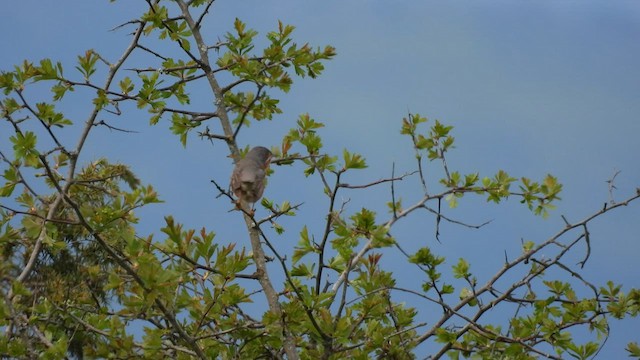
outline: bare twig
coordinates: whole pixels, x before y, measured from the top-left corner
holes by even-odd
[[[442,214],[441,209],[442,198],[438,198],[437,200],[438,208],[436,212],[436,224],[435,237],[438,242],[441,242],[440,237],[439,239],[440,231],[440,222],[442,218]]]
[[[362,189],[370,187],[387,182],[400,181],[407,177],[417,173],[417,171],[412,171],[414,172],[407,173],[403,175],[398,177],[388,178],[381,179],[370,183],[359,185],[351,185],[344,183],[342,183],[338,184],[338,187],[350,189]]]
[[[238,124],[234,132],[232,137],[233,141],[235,141],[241,128],[243,125],[249,112],[260,98],[262,89],[263,89],[263,85],[258,85],[258,88],[255,96],[251,102],[244,110],[240,115],[239,119]],[[222,91],[224,92],[228,91],[223,89]]]
[[[318,267],[316,275],[315,288],[316,295],[319,295],[323,272],[325,265],[324,263],[325,249],[335,218],[334,210],[335,202],[339,187],[341,173],[337,172],[334,187],[329,193],[330,199],[325,222],[325,226],[322,239],[318,247]],[[346,279],[349,269],[347,268],[344,273]],[[325,181],[325,187],[328,187]]]
[[[223,135],[211,133],[208,127],[203,131],[199,132],[198,131],[198,135],[203,138],[207,138],[211,140],[214,139],[223,140],[227,142],[231,140],[227,135]]]
[[[103,120],[101,120],[93,124],[93,126],[99,126],[101,125],[106,127],[111,130],[127,133],[138,133],[138,132],[133,130],[129,130],[118,128],[114,126],[110,125]]]
[[[587,227],[587,222],[582,225],[584,231],[583,231],[586,247],[587,247],[584,259],[578,263],[581,267],[583,269],[585,265],[589,257],[590,257],[591,251],[590,234]]]
[[[117,26],[109,30],[110,31],[115,31],[125,26],[135,24],[140,24],[140,20],[134,19],[136,20],[131,20]]]
[[[210,8],[213,4],[215,0],[209,0],[206,5],[205,8],[199,17],[195,24],[195,27],[199,29],[204,18],[208,13]]]
[[[291,206],[286,210],[278,210],[271,208],[268,209],[272,212],[272,214],[260,220],[255,224],[260,225],[266,222],[270,222],[275,219],[290,212],[290,211],[299,209],[304,203],[301,203]]]
[[[397,203],[395,197],[395,186],[394,181],[391,181],[391,191],[392,205],[392,209],[393,219],[397,218]],[[395,176],[395,162],[393,162],[392,165],[392,171],[391,178],[393,179]]]
[[[8,211],[13,214],[17,214],[29,216],[32,216],[48,222],[64,224],[71,225],[79,225],[80,223],[71,220],[55,218],[49,219],[45,216],[43,216],[34,212],[29,212],[17,210],[11,208],[0,204],[0,208],[4,209]]]
[[[140,44],[136,44],[137,47],[159,58],[164,61],[168,60],[167,59],[167,57],[165,57],[150,49]]]
[[[610,179],[606,181],[607,185],[608,185],[609,197],[609,203],[611,204],[615,204],[613,193],[617,188],[614,184],[616,177],[620,174],[621,170],[616,170]]]
[[[448,222],[459,225],[469,228],[475,229],[479,229],[487,225],[493,221],[493,218],[492,220],[488,220],[480,224],[474,225],[476,224],[471,224],[467,223],[457,220],[453,219],[442,214],[439,210],[435,210],[426,205],[422,205],[421,207],[423,208],[442,219]]]

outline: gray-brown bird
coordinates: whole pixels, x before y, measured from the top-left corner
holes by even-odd
[[[231,177],[231,188],[234,194],[238,197],[238,201],[237,206],[242,207],[242,202],[252,205],[262,197],[266,183],[265,179],[266,175],[266,171],[270,163],[272,156],[271,151],[261,145],[253,148],[247,153],[245,157],[237,162],[233,170]]]

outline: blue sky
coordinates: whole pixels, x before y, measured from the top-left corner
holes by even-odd
[[[565,185],[558,208],[546,221],[533,216],[514,199],[498,206],[485,204],[482,199],[465,198],[460,207],[446,213],[473,224],[493,219],[489,226],[476,231],[443,224],[441,245],[433,240],[433,219],[423,213],[399,224],[393,232],[409,249],[428,244],[454,264],[458,257],[470,257],[473,268],[488,276],[497,270],[506,250],[516,256],[522,238],[541,241],[562,227],[561,213],[575,221],[601,208],[608,199],[607,179],[618,169],[616,200],[629,195],[640,185],[640,140],[640,5],[635,1],[477,1],[473,2],[409,1],[218,1],[203,29],[212,41],[230,29],[235,16],[263,34],[277,26],[277,19],[297,27],[294,37],[300,43],[335,46],[339,55],[327,64],[325,73],[318,80],[299,80],[288,94],[280,94],[283,113],[270,122],[252,125],[239,138],[240,144],[275,146],[301,113],[307,113],[328,125],[321,131],[328,151],[339,154],[345,146],[367,157],[369,169],[347,177],[346,182],[363,183],[389,176],[394,161],[398,174],[415,169],[410,142],[399,134],[400,120],[410,111],[453,125],[457,146],[449,156],[449,166],[464,173],[477,171],[487,176],[502,168],[517,177],[526,176],[538,179],[550,172]],[[149,129],[146,114],[131,111],[112,125],[140,131],[136,134],[114,133],[102,128],[93,133],[84,160],[105,156],[128,163],[144,182],[153,184],[167,203],[141,211],[141,233],[155,232],[164,215],[171,214],[190,227],[214,229],[222,241],[234,241],[249,246],[238,214],[225,212],[231,207],[225,200],[216,199],[210,178],[226,184],[232,164],[222,143],[214,145],[191,138],[185,150],[164,123]],[[128,43],[127,31],[107,31],[137,15],[145,2],[69,1],[32,1],[12,2],[0,15],[0,69],[8,69],[24,59],[36,60],[45,57],[61,61],[71,75],[76,56],[91,48],[114,60]],[[611,278],[629,287],[639,287],[637,261],[640,250],[637,203],[597,221],[591,228],[593,255],[584,272],[599,284]],[[285,253],[297,243],[297,233],[305,223],[319,237],[322,223],[313,217],[327,209],[316,179],[305,180],[298,168],[277,168],[264,195],[277,201],[306,202],[298,217],[281,221],[288,231],[278,239]],[[381,220],[386,218],[384,203],[390,200],[388,186],[366,192],[345,193],[351,213],[365,206],[377,210]],[[634,338],[639,320],[612,324],[613,335],[599,358],[624,357],[623,345]],[[398,185],[406,205],[421,198],[419,182],[414,178]],[[68,108],[71,118],[80,123],[89,106],[79,103]],[[203,108],[212,101],[205,92],[202,97],[193,96],[193,108]],[[394,269],[396,255],[388,254],[389,268]]]

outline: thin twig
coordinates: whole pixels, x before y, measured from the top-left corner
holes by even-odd
[[[199,17],[194,26],[200,30],[201,24],[204,18],[208,13],[210,8],[214,2],[216,0],[209,0],[205,8]]]
[[[616,170],[610,179],[606,181],[606,182],[608,186],[609,197],[609,201],[611,204],[615,204],[613,193],[617,188],[614,184],[614,182],[616,178],[621,171],[620,170]]]
[[[438,216],[448,222],[459,225],[469,228],[475,229],[479,229],[487,225],[493,221],[493,219],[485,221],[485,222],[476,225],[467,223],[457,220],[451,218],[444,215],[440,212],[429,207],[429,206],[424,205],[420,206],[433,214]]]
[[[587,225],[585,222],[582,226],[583,226],[584,232],[584,236],[586,247],[587,247],[584,259],[578,263],[583,269],[585,265],[590,256],[591,252],[590,234],[588,230]]]
[[[338,187],[350,189],[362,189],[370,187],[387,182],[400,181],[407,177],[417,173],[417,171],[412,171],[414,172],[407,173],[403,175],[398,177],[388,178],[381,179],[370,183],[359,185],[351,185],[344,183],[342,183],[338,184]]]
[[[232,137],[233,141],[235,141],[241,128],[243,125],[250,110],[260,98],[262,90],[264,86],[259,84],[255,96],[251,102],[244,110],[240,115],[239,119],[238,124],[234,132]],[[226,92],[224,89],[221,91]]]
[[[93,126],[99,126],[101,125],[106,127],[111,130],[127,133],[138,133],[138,131],[130,130],[123,129],[115,127],[111,125],[110,125],[103,120],[101,120],[93,124]]]
[[[397,205],[395,197],[395,190],[394,181],[391,181],[391,191],[392,205],[392,209],[393,219],[397,218]],[[392,165],[392,171],[391,178],[393,179],[395,176],[395,162],[393,162]]]

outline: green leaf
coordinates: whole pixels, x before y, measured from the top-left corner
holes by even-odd
[[[67,91],[74,91],[74,88],[68,83],[62,81],[52,87],[51,89],[54,95],[53,100],[57,101],[61,100],[63,98]]]
[[[455,289],[452,285],[448,284],[444,284],[441,289],[440,292],[443,294],[452,294],[455,290]]]
[[[445,199],[448,203],[448,206],[452,209],[456,208],[458,204],[458,200],[457,199],[456,194],[453,193],[446,195]]]
[[[435,256],[428,247],[423,247],[418,250],[415,254],[408,258],[411,263],[427,266],[434,267],[443,263],[445,259],[443,257]]]
[[[296,264],[301,258],[310,253],[315,251],[315,247],[313,246],[309,236],[307,226],[306,228],[306,224],[300,232],[300,239],[297,245],[294,249],[294,252],[292,258],[293,263]]]
[[[433,134],[434,135],[439,138],[444,137],[448,135],[453,126],[446,126],[439,122],[441,121],[436,120],[434,125],[432,126],[431,130]]]
[[[171,125],[170,129],[174,134],[179,135],[180,141],[185,148],[189,131],[195,128],[199,125],[197,122],[193,122],[190,117],[177,113],[173,113],[171,120]]]
[[[310,117],[308,113],[300,115],[297,121],[298,126],[302,131],[303,132],[308,132],[320,128],[324,127],[324,124],[316,121]]]
[[[536,244],[532,241],[525,241],[522,246],[523,252],[523,253],[527,253],[533,249],[535,245]]]
[[[464,259],[463,258],[459,258],[459,260],[457,264],[452,267],[453,269],[453,273],[455,278],[467,278],[471,275],[469,272],[470,266],[468,262]]]
[[[637,342],[631,342],[627,344],[626,351],[629,352],[629,356],[631,357],[640,358],[640,347]]]
[[[376,228],[375,221],[375,212],[369,210],[363,207],[360,212],[353,215],[351,218],[357,231],[363,233],[367,233],[371,232]]]
[[[3,99],[0,109],[2,112],[0,115],[4,117],[5,116],[13,114],[16,111],[20,110],[23,107],[13,98],[10,97]]]
[[[447,331],[446,329],[442,328],[438,328],[435,333],[436,335],[436,341],[440,343],[453,343],[455,342],[457,338],[457,334],[454,332]]]
[[[344,169],[362,169],[367,167],[365,160],[361,155],[357,154],[353,154],[349,153],[345,148],[343,151],[344,165]]]
[[[32,293],[29,290],[22,282],[18,281],[14,281],[10,284],[12,285],[11,290],[15,296],[23,295],[24,296],[28,296]]]
[[[37,74],[34,79],[35,81],[48,80],[56,80],[60,78],[62,74],[61,73],[62,66],[58,61],[55,67],[50,59],[44,59],[40,61],[40,66],[35,69]],[[58,72],[60,69],[60,73]]]
[[[95,65],[99,58],[91,49],[85,52],[84,56],[78,56],[78,66],[75,68],[83,75],[85,80],[89,81],[90,77],[96,72]]]
[[[68,340],[64,335],[55,341],[52,346],[47,348],[44,352],[39,356],[44,359],[61,359],[66,357],[66,354],[69,347]]]
[[[10,72],[0,72],[0,89],[2,89],[4,94],[7,95],[11,93],[13,91],[19,89],[19,85],[15,80],[15,78],[14,73]]]
[[[552,293],[558,296],[564,295],[568,290],[572,290],[570,284],[563,282],[557,280],[551,281],[544,280],[543,282],[549,289]]]
[[[0,189],[0,197],[7,197],[11,195],[16,185],[20,181],[17,173],[13,167],[8,167],[4,172],[2,176],[7,181]]]
[[[55,108],[53,104],[43,103],[36,103],[36,115],[46,124],[50,126],[55,126],[62,127],[65,125],[70,125],[73,123],[69,120],[64,118],[63,114],[55,111]]]
[[[461,289],[461,291],[459,295],[460,300],[463,300],[468,298],[474,296],[474,294],[472,290],[466,287]],[[467,303],[471,306],[475,306],[478,304],[478,300],[475,298],[473,298]]]
[[[120,81],[119,84],[121,90],[123,94],[127,95],[132,92],[135,88],[135,86],[132,81],[129,77],[126,77]]]
[[[465,175],[464,187],[470,187],[475,186],[479,179],[479,175],[478,173],[475,173],[471,174]]]
[[[320,149],[322,148],[322,141],[320,137],[316,134],[311,132],[305,135],[300,141],[300,143],[306,147],[309,154],[314,155],[318,154]]]
[[[13,144],[14,153],[16,158],[24,160],[24,161],[27,166],[36,167],[39,163],[38,158],[39,154],[35,147],[37,141],[36,136],[32,131],[28,131],[23,133],[18,133],[14,136],[10,136],[10,140]]]
[[[291,273],[292,276],[311,278],[314,276],[314,272],[315,264],[307,265],[309,264],[297,264],[292,268]]]

